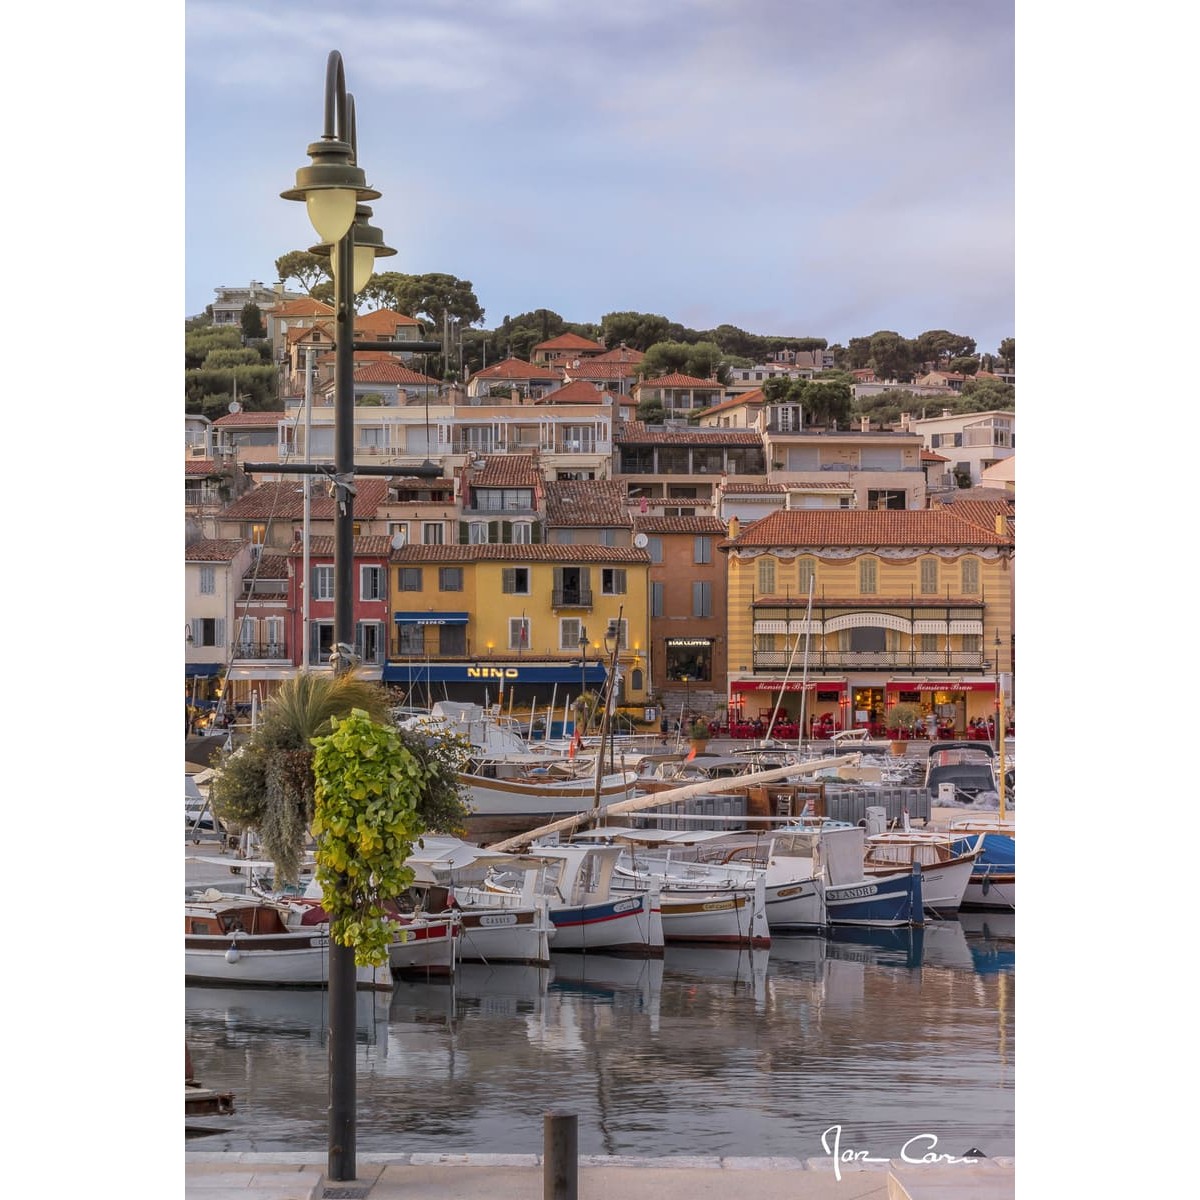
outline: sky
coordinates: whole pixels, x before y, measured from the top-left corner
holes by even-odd
[[[329,51],[339,50],[356,108],[359,164],[378,191],[373,220],[398,253],[383,268],[407,273],[444,272],[472,281],[489,329],[508,316],[546,307],[572,322],[597,322],[610,311],[654,312],[699,331],[728,323],[757,334],[824,337],[832,344],[887,328],[909,338],[931,328],[966,334],[986,353],[1014,334],[1014,10],[1010,0],[616,0],[584,5],[561,0],[429,0],[419,5],[373,0],[336,6],[277,0],[188,0],[186,6],[186,316],[201,312],[219,286],[276,281],[275,259],[316,241],[301,204],[281,200],[322,129],[325,66]]]

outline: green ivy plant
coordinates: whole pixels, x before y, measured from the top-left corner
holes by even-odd
[[[416,808],[425,784],[426,768],[404,745],[395,727],[374,722],[364,710],[354,709],[344,719],[333,718],[331,734],[314,739],[315,809],[311,828],[316,841],[317,879],[323,891],[322,903],[330,919],[330,934],[340,945],[353,947],[358,966],[385,964],[394,928],[385,915],[383,903],[402,894],[413,883],[414,873],[405,863],[424,828]]]

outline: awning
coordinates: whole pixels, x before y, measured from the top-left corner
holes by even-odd
[[[994,680],[963,680],[959,679],[935,680],[921,679],[923,680],[891,680],[884,685],[887,692],[911,691],[928,693],[941,691],[950,692],[964,692],[968,691],[985,692],[995,692],[995,684]]]
[[[433,625],[465,625],[469,623],[469,614],[465,612],[436,612],[427,610],[425,611],[397,611],[394,615],[394,622],[400,624]]]
[[[194,677],[205,678],[219,675],[223,669],[224,664],[220,663],[185,663],[185,676],[189,678]]]
[[[429,683],[469,683],[492,687],[516,684],[561,684],[578,686],[583,682],[592,685],[602,684],[607,676],[602,663],[589,662],[585,667],[568,665],[524,665],[445,664],[413,662],[409,663],[391,663],[383,668],[383,682],[414,685]]]
[[[844,679],[819,679],[778,681],[765,680],[735,680],[730,682],[730,689],[733,693],[756,692],[794,692],[824,690],[845,690],[848,682]]]
[[[284,680],[292,678],[298,671],[297,667],[289,666],[247,666],[231,668],[227,676],[230,681],[243,680]]]

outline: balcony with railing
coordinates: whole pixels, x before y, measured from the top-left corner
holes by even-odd
[[[591,609],[593,605],[593,591],[589,588],[571,587],[553,588],[552,597],[552,608],[570,608]]]
[[[268,641],[266,642],[240,642],[235,644],[233,657],[235,661],[266,661],[277,662],[290,661],[290,655],[284,641]]]
[[[967,670],[982,671],[987,665],[983,652],[954,650],[933,652],[908,650],[896,651],[855,651],[811,649],[807,657],[808,672],[843,672],[849,670],[869,670],[914,673],[940,672],[955,673]],[[791,650],[757,650],[753,652],[753,670],[766,672],[786,670],[790,662],[793,672],[800,668],[802,651],[793,655]]]

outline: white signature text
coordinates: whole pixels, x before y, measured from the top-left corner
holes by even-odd
[[[889,1158],[871,1156],[867,1150],[843,1149],[841,1144],[842,1130],[841,1125],[833,1125],[823,1132],[821,1139],[822,1148],[833,1158],[835,1178],[840,1182],[842,1177],[840,1167],[844,1163],[875,1163],[886,1164]],[[922,1133],[909,1138],[901,1148],[899,1158],[906,1163],[960,1163],[974,1160],[936,1152],[937,1135]],[[923,1144],[928,1147],[924,1153],[920,1153]]]

